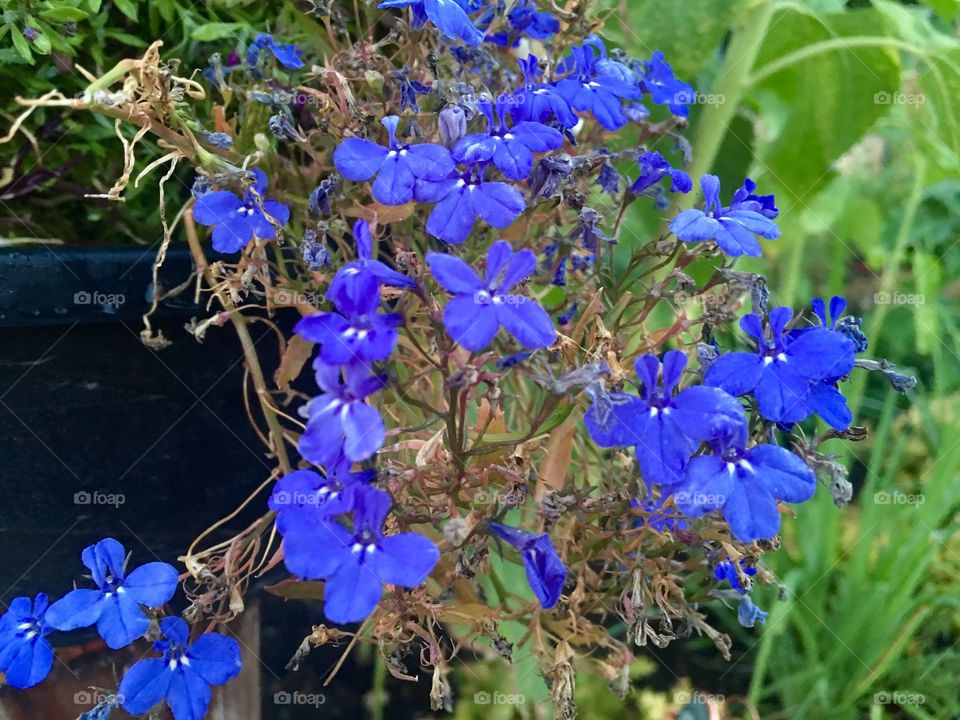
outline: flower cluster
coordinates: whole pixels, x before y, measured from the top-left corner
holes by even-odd
[[[53,666],[54,652],[46,636],[55,630],[69,631],[94,625],[109,648],[121,649],[147,635],[157,611],[174,596],[180,576],[170,564],[153,561],[127,572],[125,549],[116,539],[106,538],[83,550],[81,559],[91,574],[96,589],[78,588],[51,604],[42,592],[32,601],[26,597],[16,597],[0,620],[0,668],[6,675],[6,683],[17,688],[30,688],[46,678]],[[179,617],[163,617],[159,626],[165,639],[154,642],[155,647],[164,652],[164,659],[146,659],[136,662],[123,677],[118,694],[120,705],[133,715],[144,715],[165,700],[176,720],[193,720],[204,716],[211,697],[209,686],[223,684],[239,673],[241,666],[239,645],[236,640],[214,633],[204,633],[188,647],[189,626]]]

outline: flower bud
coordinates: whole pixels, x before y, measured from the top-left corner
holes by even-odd
[[[464,111],[459,106],[450,106],[440,112],[438,120],[440,134],[444,145],[451,147],[465,135],[467,123]]]

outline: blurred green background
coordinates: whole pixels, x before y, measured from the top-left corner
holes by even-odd
[[[960,542],[956,515],[960,502],[960,283],[960,52],[958,0],[916,2],[820,0],[605,0],[606,37],[632,55],[646,57],[657,48],[699,92],[686,135],[693,145],[692,176],[713,171],[722,178],[725,200],[747,175],[778,198],[783,238],[765,245],[764,260],[740,266],[767,275],[774,303],[804,308],[812,296],[845,295],[854,314],[863,315],[872,358],[886,358],[921,380],[907,398],[893,393],[881,378],[863,374],[846,390],[858,422],[871,430],[868,441],[837,446],[838,460],[849,464],[857,495],[852,505],[837,509],[824,491],[786,524],[782,549],[763,558],[785,587],[761,586],[753,595],[771,613],[765,628],[748,631],[737,626],[731,611],[714,619],[736,638],[733,663],[722,662],[709,642],[687,639],[675,655],[636,661],[634,692],[621,701],[599,680],[578,676],[581,717],[708,718],[706,705],[688,702],[697,691],[716,701],[725,718],[960,718]],[[52,0],[45,2],[1,2],[0,63],[3,134],[17,113],[13,95],[37,96],[56,86],[69,96],[86,86],[75,61],[97,75],[162,36],[166,55],[180,57],[188,67],[204,67],[209,53],[242,46],[260,29],[273,29],[308,45],[314,25],[298,12],[299,3]],[[22,134],[0,149],[0,244],[36,239],[154,244],[160,236],[154,184],[130,190],[125,205],[83,201],[82,192],[109,187],[121,163],[111,122],[42,110],[28,123],[37,143]],[[495,685],[527,695],[523,706],[457,704],[459,719],[540,716],[546,688],[522,659],[510,668],[500,664],[457,671],[458,697]],[[636,203],[630,209],[626,235],[649,238],[664,220],[655,209]],[[28,43],[22,35],[26,24],[38,29],[43,40]]]

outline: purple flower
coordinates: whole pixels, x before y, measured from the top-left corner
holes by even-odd
[[[622,100],[631,100],[640,98],[642,94],[638,77],[631,69],[621,63],[608,58],[603,43],[595,36],[590,36],[581,47],[572,48],[572,60],[567,61],[564,67],[574,67],[570,75],[557,83],[557,90],[576,111],[591,111],[597,121],[607,130],[614,131],[624,126],[628,122],[622,108]]]
[[[481,351],[488,346],[502,325],[523,346],[528,349],[547,347],[555,340],[556,332],[548,315],[537,302],[524,296],[509,294],[512,288],[535,271],[537,262],[535,254],[527,248],[514,253],[508,241],[500,240],[493,244],[488,251],[485,276],[482,280],[470,266],[451,254],[427,253],[427,261],[432,273],[441,286],[454,295],[444,309],[443,320],[446,330],[453,339],[472,352]]]
[[[773,422],[792,423],[803,420],[825,401],[818,393],[814,399],[812,392],[829,380],[845,376],[853,369],[855,344],[841,333],[826,328],[811,328],[799,334],[783,333],[793,314],[791,309],[780,307],[770,311],[769,322],[772,338],[766,339],[760,315],[750,313],[741,318],[740,328],[757,342],[757,352],[734,352],[721,355],[710,367],[704,378],[705,384],[723,389],[733,395],[754,394],[760,414]],[[823,418],[837,421],[843,414],[838,407],[833,406]],[[839,402],[845,403],[841,395]]]
[[[188,624],[179,617],[165,617],[159,623],[165,639],[154,642],[154,648],[163,653],[162,657],[146,658],[135,663],[123,677],[118,692],[123,709],[132,714],[141,716],[164,701],[169,707],[175,720],[201,720],[206,714],[211,697],[210,686],[224,684],[237,675],[241,669],[240,647],[235,639],[213,632],[202,634],[190,645]]]
[[[301,58],[303,52],[292,44],[284,45],[278,44],[270,34],[264,33],[259,33],[247,50],[246,61],[251,67],[256,65],[262,50],[269,49],[279,63],[289,69],[299,69],[305,66]]]
[[[307,340],[321,344],[320,359],[327,364],[350,363],[357,360],[369,362],[383,360],[390,356],[398,340],[397,328],[402,322],[402,316],[395,313],[379,313],[380,293],[379,279],[372,273],[359,273],[337,287],[337,293],[331,299],[338,312],[324,312],[302,318],[294,328],[294,332]]]
[[[516,91],[513,97],[514,101],[511,110],[511,117],[516,122],[526,121],[545,122],[555,119],[562,127],[569,128],[577,125],[578,119],[566,98],[551,83],[540,84],[541,73],[537,57],[530,54],[526,60],[521,58],[518,62],[525,81],[524,87]]]
[[[140,606],[158,607],[170,600],[176,590],[179,576],[175,568],[164,562],[151,562],[137,568],[128,574],[124,572],[125,555],[123,546],[115,539],[107,538],[84,549],[81,556],[83,564],[90,570],[97,589],[75,589],[49,607],[46,613],[46,622],[54,628],[65,631],[97,624],[98,631],[110,648],[118,649],[128,645],[143,635],[149,627],[149,620]]]
[[[249,188],[244,194],[242,199],[232,192],[223,190],[208,192],[197,199],[193,211],[195,221],[206,226],[214,226],[212,237],[214,250],[224,253],[234,253],[246,246],[254,236],[264,239],[275,239],[277,230],[267,219],[256,203],[253,192]],[[269,200],[263,200],[264,209],[281,226],[286,224],[290,215],[289,208],[281,203]],[[253,169],[252,173],[255,180],[253,187],[257,194],[262,196],[267,186],[267,177],[261,169]]]
[[[560,132],[539,122],[527,121],[520,122],[508,129],[506,125],[506,99],[501,97],[497,102],[498,127],[495,123],[492,104],[487,100],[479,102],[479,110],[486,117],[488,125],[486,132],[464,136],[453,148],[452,155],[457,162],[469,165],[491,162],[510,179],[522,180],[528,177],[533,168],[534,154],[557,149],[563,144],[563,137]]]
[[[459,39],[470,45],[480,45],[483,41],[483,33],[474,26],[468,15],[472,10],[466,0],[383,0],[379,3],[378,8],[392,8],[411,7],[415,17],[426,17],[440,30],[443,35],[452,40]]]
[[[388,286],[408,289],[414,288],[416,284],[414,280],[392,269],[382,262],[373,258],[373,244],[369,224],[366,220],[360,219],[355,222],[353,230],[357,251],[357,259],[341,267],[335,275],[328,288],[327,295],[334,302],[349,305],[351,297],[362,297],[362,293],[369,292],[369,278],[373,278],[383,284]]]
[[[365,460],[373,455],[383,444],[385,431],[382,419],[376,409],[366,403],[366,398],[384,387],[384,378],[371,374],[370,367],[363,363],[356,363],[340,367],[328,365],[319,357],[313,363],[315,375],[321,394],[311,400],[300,412],[309,420],[299,443],[299,449],[304,458],[316,465],[328,467],[342,455],[354,462]]]
[[[560,31],[560,21],[552,14],[548,12],[537,11],[535,4],[529,0],[521,0],[512,7],[507,16],[509,23],[517,32],[522,33],[533,39],[546,39]]]
[[[593,397],[593,403],[583,419],[594,442],[603,447],[621,447],[634,445],[642,475],[649,489],[653,484],[674,485],[683,481],[686,465],[701,442],[737,436],[747,437],[746,416],[738,401],[718,388],[699,386],[689,387],[675,395],[687,358],[682,352],[674,350],[664,354],[662,390],[657,382],[661,363],[656,356],[647,354],[638,358],[633,365],[643,387],[643,397],[620,392],[608,393],[598,385],[587,389]]]
[[[324,613],[329,620],[339,623],[359,622],[367,617],[375,608],[381,597],[385,583],[411,588],[423,582],[436,565],[440,555],[437,546],[429,539],[414,532],[384,536],[382,526],[392,501],[385,491],[363,484],[352,484],[348,490],[353,513],[351,530],[334,521],[322,521],[311,527],[299,525],[287,528],[284,538],[285,563],[290,571],[302,578],[327,580],[324,590]]]
[[[795,454],[777,445],[761,444],[745,450],[745,438],[741,437],[714,444],[715,454],[700,455],[690,460],[683,483],[672,490],[678,510],[689,516],[698,517],[720,508],[737,541],[746,542],[774,537],[781,527],[777,501],[800,503],[810,499],[815,494],[816,480],[814,472]]]
[[[669,176],[671,180],[670,192],[688,193],[692,188],[692,180],[686,172],[672,167],[659,152],[646,151],[636,159],[641,173],[628,190],[631,194],[638,195],[642,193],[659,182],[663,177]]]
[[[513,186],[505,183],[484,180],[482,167],[477,171],[470,171],[462,174],[453,172],[447,179],[438,182],[424,181],[418,182],[415,191],[416,201],[436,203],[426,223],[426,230],[432,236],[451,244],[459,244],[465,241],[472,231],[478,217],[489,225],[499,229],[508,228],[525,209],[526,205],[522,194]]]
[[[722,208],[719,198],[720,185],[717,176],[708,174],[702,177],[700,181],[705,201],[704,209],[689,209],[682,212],[670,223],[670,230],[683,242],[700,242],[713,239],[727,255],[736,256],[746,255],[756,257],[761,256],[761,248],[754,235],[773,240],[780,236],[780,230],[770,217],[772,201],[767,202],[735,195],[730,207]]]
[[[520,554],[530,588],[538,599],[542,607],[546,609],[552,608],[558,601],[567,576],[567,569],[558,555],[548,534],[544,533],[539,535],[497,523],[490,523],[490,532],[514,547]]]
[[[744,627],[751,628],[758,624],[763,625],[768,617],[768,613],[764,611],[754,604],[749,595],[745,594],[741,597],[737,614],[739,624]]]
[[[695,90],[689,85],[677,79],[671,67],[666,61],[662,52],[658,50],[653,53],[651,60],[646,63],[642,83],[644,91],[650,94],[655,103],[661,105],[667,104],[671,112],[676,115],[685,117],[689,114],[689,110],[686,106],[694,102]]]
[[[17,597],[12,600],[6,612],[0,619],[0,672],[5,673],[6,685],[20,689],[30,688],[42,681],[50,672],[54,658],[53,650],[45,637],[53,630],[45,618],[48,605],[47,595],[39,593],[32,603],[29,597]]]
[[[455,167],[449,150],[441,145],[427,143],[411,145],[398,142],[395,136],[400,117],[390,115],[380,121],[389,132],[389,148],[358,137],[346,139],[336,149],[333,157],[336,168],[343,177],[355,182],[368,180],[376,175],[373,185],[373,196],[379,202],[386,205],[404,205],[413,198],[414,188],[417,180],[439,181],[445,179]]]

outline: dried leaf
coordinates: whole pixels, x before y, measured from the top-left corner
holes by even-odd
[[[300,374],[304,366],[311,356],[314,347],[314,343],[303,339],[295,334],[288,342],[279,366],[275,374],[275,382],[278,388],[286,391],[289,386]]]

